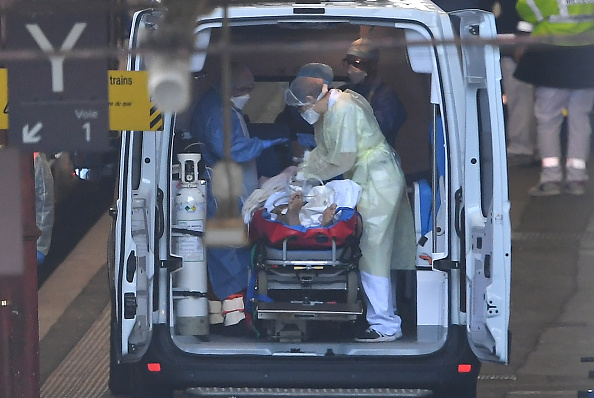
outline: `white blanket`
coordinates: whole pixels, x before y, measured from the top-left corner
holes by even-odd
[[[309,227],[315,227],[321,225],[322,214],[325,209],[332,204],[336,202],[337,208],[344,207],[355,208],[359,200],[361,192],[361,187],[351,180],[333,180],[324,185],[316,186],[310,189],[309,192],[304,192],[304,205],[299,213],[300,222],[302,226]],[[282,191],[275,192],[269,196],[264,205],[264,206],[269,213],[277,206],[288,204],[289,199],[293,192],[293,189],[286,189]],[[276,220],[276,214],[271,213],[271,220]]]

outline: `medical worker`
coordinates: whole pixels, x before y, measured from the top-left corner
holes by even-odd
[[[305,150],[315,147],[315,142],[313,136],[313,127],[303,120],[296,108],[288,106],[286,106],[280,114],[276,117],[275,123],[284,124],[288,126],[292,139],[293,152],[297,159],[302,158]],[[328,86],[332,83],[334,76],[332,68],[327,65],[319,63],[309,63],[302,66],[297,73],[297,77],[302,76],[321,78]]]
[[[249,248],[209,248],[207,252],[207,267],[212,290],[218,300],[209,300],[212,319],[217,319],[228,327],[241,324],[245,318],[244,314],[243,291],[247,287],[250,258]],[[232,63],[230,89],[231,121],[230,139],[232,159],[241,165],[243,170],[242,193],[239,205],[258,187],[258,178],[256,164],[256,158],[267,148],[289,142],[286,138],[264,140],[250,137],[242,110],[249,99],[255,84],[253,74],[247,66],[237,63]],[[211,168],[220,160],[224,159],[223,101],[220,83],[209,89],[198,102],[192,119],[190,134],[201,143],[202,155],[207,167]],[[216,202],[211,189],[208,191],[208,218],[216,214]],[[227,334],[234,334],[236,329],[241,332],[245,328],[225,328]],[[217,183],[216,181],[209,181],[209,187]]]
[[[394,90],[384,82],[378,74],[379,56],[379,50],[370,38],[360,38],[350,44],[343,61],[347,69],[347,73],[350,83],[341,88],[353,90],[363,96],[371,106],[382,132],[391,146],[395,148],[396,138],[399,130],[406,120],[407,116],[406,109]]]
[[[367,308],[366,316],[369,327],[355,338],[360,342],[376,342],[393,341],[402,336],[400,317],[395,314],[395,296],[391,287],[390,272],[391,268],[404,269],[414,269],[415,243],[412,213],[406,193],[405,179],[396,156],[384,137],[374,116],[371,106],[361,95],[349,90],[328,89],[323,79],[301,76],[294,80],[285,94],[285,100],[288,105],[298,107],[302,117],[314,127],[316,147],[299,167],[304,177],[314,176],[325,180],[341,175],[354,181],[362,187],[361,197],[357,207],[363,219],[363,232],[360,244],[362,253],[359,267]]]
[[[538,147],[541,158],[541,171],[539,183],[529,190],[530,196],[554,196],[564,193],[572,195],[583,195],[589,178],[586,166],[590,153],[591,125],[590,116],[594,102],[594,0],[579,1],[569,0],[517,0],[516,7],[518,14],[527,22],[533,25],[532,38],[543,38],[546,43],[553,41],[554,44],[542,44],[528,49],[521,58],[515,73],[516,79],[535,85],[535,98],[534,107],[536,122]],[[567,115],[567,147],[565,157],[562,151],[560,136],[565,111]]]

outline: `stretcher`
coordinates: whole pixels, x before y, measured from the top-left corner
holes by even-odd
[[[270,215],[263,209],[256,211],[250,224],[250,235],[256,244],[254,258],[254,272],[256,276],[254,302],[254,316],[257,323],[267,336],[280,341],[303,341],[311,338],[308,326],[311,322],[321,321],[340,322],[355,321],[363,312],[359,294],[358,262],[361,255],[359,247],[360,227],[360,217],[354,209],[340,208],[339,220],[330,227],[305,228],[300,226],[290,226],[270,219]]]

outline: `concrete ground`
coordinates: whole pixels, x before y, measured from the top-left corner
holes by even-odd
[[[586,195],[579,197],[564,196],[543,198],[532,198],[527,195],[527,189],[538,181],[539,167],[509,168],[509,186],[512,222],[512,288],[510,329],[512,333],[510,361],[509,365],[484,364],[479,381],[478,398],[507,398],[527,396],[556,397],[577,397],[579,392],[594,387],[594,380],[589,378],[589,373],[594,370],[594,362],[582,362],[583,358],[594,357],[594,281],[594,184],[589,182]],[[105,247],[109,226],[109,217],[106,213],[79,243],[68,257],[43,285],[39,291],[40,354],[41,360],[40,376],[43,384],[98,318],[102,319],[108,303]],[[103,398],[111,396],[103,383],[101,389],[94,391]],[[86,296],[85,305],[77,305],[76,297]],[[74,325],[75,330],[64,330],[61,325]],[[104,384],[106,375],[104,370],[99,378]],[[107,339],[107,331],[98,338]],[[590,175],[594,175],[594,168],[590,166]],[[71,337],[78,333],[78,340]],[[66,279],[68,289],[63,288]],[[186,396],[181,392],[175,396]]]
[[[509,168],[510,196],[512,207],[512,291],[510,329],[512,333],[510,363],[506,366],[488,364],[483,366],[479,383],[479,398],[496,398],[526,396],[577,397],[579,392],[594,387],[594,380],[589,378],[589,372],[594,369],[594,363],[581,361],[586,357],[594,357],[594,239],[594,221],[592,217],[594,206],[594,185],[589,182],[586,195],[579,197],[568,196],[532,198],[527,195],[527,190],[538,181],[539,166]],[[591,166],[589,175],[594,175]]]

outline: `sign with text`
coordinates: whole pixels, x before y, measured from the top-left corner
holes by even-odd
[[[163,121],[162,112],[155,107],[150,100],[147,85],[147,71],[125,71],[109,70],[106,84],[108,85],[110,130],[125,130],[158,131],[163,130]],[[9,124],[8,107],[7,70],[0,68],[0,111],[0,129],[7,129]],[[34,126],[28,130],[30,135],[36,133],[38,127]]]
[[[148,77],[146,71],[126,71],[110,70],[108,77],[110,128],[113,130],[128,130],[151,131],[163,130],[163,118],[161,112],[154,107],[150,100],[149,95],[147,81]]]
[[[108,45],[107,26],[107,17],[95,11],[71,13],[63,11],[53,14],[42,14],[8,13],[6,20],[6,48],[10,50],[32,51],[48,55],[37,59],[7,61],[8,101],[10,105],[10,118],[8,144],[29,151],[57,152],[66,150],[101,151],[109,149],[109,122],[108,95],[106,82],[108,59],[103,57],[68,57],[68,51],[102,49]]]

